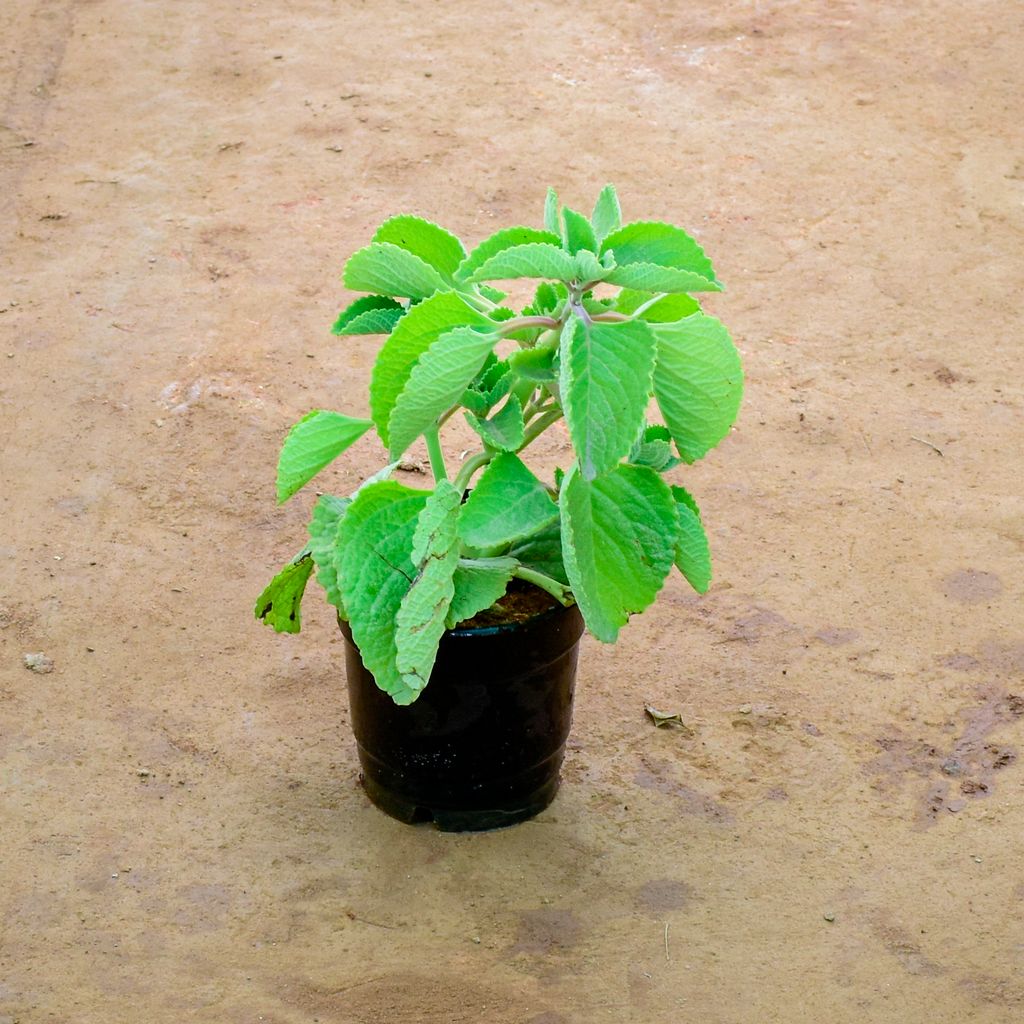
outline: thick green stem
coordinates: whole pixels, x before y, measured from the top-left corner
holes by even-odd
[[[574,603],[571,591],[565,586],[556,580],[540,572],[518,564],[511,575],[532,583],[550,594],[564,606],[568,606]]]
[[[472,456],[463,464],[454,481],[454,486],[461,491],[465,491],[474,473],[492,459],[495,453],[486,449]]]
[[[498,328],[498,332],[503,336],[522,330],[540,328],[552,329],[560,326],[559,320],[546,316],[525,316],[510,319],[502,322]]]
[[[467,303],[482,312],[487,313],[497,308],[497,305],[485,297],[476,293],[465,291],[460,291],[459,294]]]
[[[448,476],[439,437],[439,428],[436,424],[424,434],[431,467],[435,481],[447,480]]]
[[[531,423],[524,436],[524,442],[520,449],[521,450],[526,447],[539,436],[552,424],[562,417],[562,411],[558,408],[554,408],[545,413]]]

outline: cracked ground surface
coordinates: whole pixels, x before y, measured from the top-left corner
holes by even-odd
[[[296,1],[293,5],[27,0],[0,9],[0,770],[0,1023],[135,1021],[571,1024],[598,1022],[1005,1024],[1024,1015],[1021,741],[1024,722],[1021,305],[1024,172],[1020,10],[1010,3],[737,2],[689,10],[643,0],[603,5]],[[374,341],[330,338],[342,262],[387,215],[404,210],[439,220],[472,242],[509,223],[536,223],[547,184],[584,209],[607,180],[616,181],[629,217],[666,217],[694,231],[729,287],[707,305],[730,325],[746,362],[748,394],[736,431],[705,462],[675,471],[701,502],[717,565],[712,592],[698,599],[677,576],[613,649],[584,641],[574,730],[559,798],[537,821],[492,835],[456,836],[398,826],[371,808],[359,789],[342,689],[342,643],[325,605],[308,599],[302,635],[281,638],[253,623],[251,605],[270,572],[299,547],[309,501],[273,506],[273,467],[285,428],[312,407],[362,414]],[[342,493],[381,462],[368,437],[331,482]],[[646,705],[681,714],[687,729],[653,729]],[[551,465],[565,452],[558,435],[537,453]],[[25,669],[30,652],[53,660],[50,673]]]

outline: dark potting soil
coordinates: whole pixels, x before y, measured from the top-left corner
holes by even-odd
[[[489,608],[458,624],[456,629],[486,628],[528,621],[548,611],[559,604],[554,597],[540,588],[529,582],[514,578],[510,582],[505,595]]]

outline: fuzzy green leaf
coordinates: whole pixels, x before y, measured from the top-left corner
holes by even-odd
[[[528,567],[536,570],[568,586],[568,576],[565,569],[562,555],[561,528],[558,519],[533,534],[513,544],[509,550],[509,555]]]
[[[352,255],[346,264],[343,275],[343,284],[352,290],[372,292],[388,296],[398,296],[416,299],[426,298],[436,292],[445,290],[450,287],[438,271],[418,256],[392,243],[374,242]]]
[[[293,426],[286,438],[280,455],[277,473],[277,499],[279,504],[284,502],[374,425],[370,420],[353,418],[334,412],[315,409]]]
[[[649,292],[684,293],[706,291],[718,292],[722,290],[720,284],[705,278],[691,271],[638,262],[626,265],[618,265],[603,279],[606,283]]]
[[[567,293],[564,285],[557,285],[547,281],[539,283],[532,301],[523,311],[523,315],[542,315],[554,312]],[[562,294],[558,293],[560,287]]]
[[[632,445],[642,428],[651,386],[655,355],[655,338],[650,328],[642,320],[616,323],[592,323],[571,316],[562,332],[560,357],[561,395],[567,423],[584,477],[589,480],[610,470],[629,453]]]
[[[599,259],[590,250],[582,249],[575,254],[575,278],[581,282],[594,283],[609,279],[615,268],[614,257],[609,253]],[[586,302],[593,301],[587,298]]]
[[[483,559],[460,559],[453,576],[454,594],[446,621],[446,628],[451,629],[489,608],[504,595],[517,563],[514,558],[506,557]]]
[[[408,488],[393,481],[383,481],[365,487],[352,502],[340,524],[338,535],[338,572],[341,590],[353,637],[364,664],[380,687],[399,704],[410,704],[418,695],[403,680],[397,667],[395,636],[397,615],[416,572],[411,553],[419,514],[426,504],[428,492]]]
[[[557,235],[560,229],[559,220],[559,202],[557,193],[551,186],[547,190],[544,211],[544,225],[546,230]]]
[[[368,310],[353,319],[344,328],[333,333],[344,336],[353,335],[372,335],[389,334],[394,328],[398,321],[405,312],[404,308],[393,308]]]
[[[488,318],[471,307],[455,292],[442,292],[416,304],[404,315],[379,351],[372,373],[370,387],[370,410],[377,430],[385,444],[389,443],[388,426],[395,405],[420,357],[442,334],[464,325],[486,327],[489,323]]]
[[[666,424],[684,460],[691,463],[700,458],[726,436],[737,414],[742,394],[743,376],[739,355],[726,328],[718,319],[702,314],[695,314],[675,323],[657,325],[652,328],[657,338],[657,363],[654,374],[654,392]]]
[[[500,303],[506,297],[506,293],[501,291],[486,284],[480,284],[477,289],[480,295],[495,303]]]
[[[555,362],[558,352],[557,348],[544,346],[513,351],[509,357],[509,365],[521,378],[538,383],[547,383],[557,379],[557,369]]]
[[[562,212],[563,222],[563,235],[565,247],[569,252],[575,254],[581,250],[587,250],[596,254],[598,250],[598,245],[590,221],[583,215],[567,207],[563,207]]]
[[[494,457],[476,483],[462,507],[459,520],[459,533],[468,546],[484,550],[502,546],[526,537],[553,521],[558,515],[557,507],[544,486],[515,454],[505,453]]]
[[[570,282],[575,276],[575,261],[572,255],[550,243],[527,243],[505,249],[486,261],[466,280],[472,283],[481,281],[510,279],[527,277],[556,279]]]
[[[317,579],[325,591],[328,600],[344,618],[344,607],[338,580],[336,559],[338,526],[351,500],[324,494],[320,497],[314,507],[308,529],[310,551],[317,570]]]
[[[390,297],[378,295],[367,295],[357,299],[341,312],[330,330],[336,335],[348,335],[389,333],[397,320],[405,311],[403,306]]]
[[[400,215],[391,218],[383,223],[373,237],[373,242],[393,244],[417,256],[450,280],[456,269],[465,257],[463,245],[457,237],[432,222],[410,215]]]
[[[455,590],[453,578],[459,558],[458,523],[461,494],[449,481],[441,480],[428,498],[418,519],[412,545],[412,558],[416,571],[412,584],[402,600],[395,622],[396,666],[407,689],[418,695],[428,682]]]
[[[304,549],[302,553],[278,573],[259,596],[254,609],[255,617],[273,628],[276,632],[299,633],[301,628],[301,601],[314,564],[308,550]]]
[[[503,229],[492,235],[475,247],[459,266],[456,273],[457,279],[468,280],[478,270],[493,257],[510,248],[533,243],[548,244],[556,246],[562,244],[558,234],[533,228],[520,226]]]
[[[677,504],[677,510],[679,517],[679,531],[676,538],[675,563],[683,575],[699,594],[706,593],[710,585],[712,570],[709,544],[703,528],[699,509],[691,495],[682,487],[672,485],[671,490]]]
[[[522,404],[515,395],[511,395],[503,406],[489,419],[481,419],[469,412],[465,413],[465,418],[474,431],[479,435],[487,446],[497,451],[506,452],[515,452],[523,445],[525,429]]]
[[[642,611],[653,601],[673,563],[678,525],[677,506],[667,485],[655,471],[647,467],[620,465],[608,474],[587,482],[574,466],[566,478],[560,497],[563,555],[569,582],[589,630],[601,641],[613,643],[631,614]]]
[[[631,223],[614,231],[602,240],[601,255],[613,250],[618,267],[630,264],[648,264],[690,272],[702,279],[717,284],[714,268],[701,247],[693,238],[680,228],[661,222],[640,221]],[[648,288],[649,291],[678,291],[681,289]]]
[[[659,472],[664,472],[680,464],[681,460],[674,456],[671,446],[671,434],[663,425],[653,425],[645,428],[644,432],[634,445],[628,460],[631,464],[648,466]]]
[[[621,211],[615,187],[609,184],[604,187],[599,195],[591,218],[596,241],[600,244],[606,236],[621,227]]]
[[[672,322],[700,311],[700,303],[685,292],[667,295],[655,302],[642,313],[641,317],[650,323]],[[616,296],[614,307],[617,311],[632,315],[640,306],[656,297],[650,292],[622,289]]]
[[[443,334],[420,356],[394,406],[389,420],[388,433],[391,457],[396,460],[413,441],[434,424],[441,415],[458,401],[479,370],[499,337],[494,333],[467,326],[456,328]]]

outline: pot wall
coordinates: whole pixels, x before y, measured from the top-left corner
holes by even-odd
[[[346,638],[346,665],[353,726],[367,794],[384,811],[405,822],[434,820],[442,830],[471,830],[498,827],[534,816],[554,799],[571,720],[578,650],[584,624],[576,606],[555,608],[525,623],[481,629],[448,631],[442,638],[431,679],[416,702],[401,708],[377,687],[353,643],[347,623],[339,623]]]

